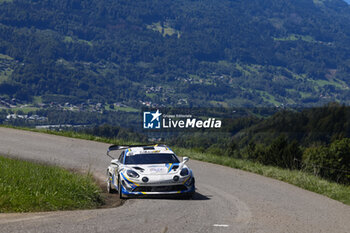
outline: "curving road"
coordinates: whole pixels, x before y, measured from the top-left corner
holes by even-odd
[[[250,232],[268,233],[277,232],[315,232],[350,233],[350,207],[325,197],[282,182],[239,170],[192,160],[188,164],[193,170],[196,177],[197,192],[193,200],[159,199],[130,199],[122,206],[116,208],[76,211],[16,214],[0,214],[0,232],[128,232],[142,233],[147,232],[237,232],[241,233]],[[105,155],[107,144],[11,129],[0,128],[0,153],[15,157],[46,162],[70,168],[90,169],[103,180],[105,171],[110,159]]]

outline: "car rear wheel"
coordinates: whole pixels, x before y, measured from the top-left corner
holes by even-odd
[[[110,193],[114,193],[114,188],[113,190],[111,180],[111,176],[109,173],[107,180],[107,192]]]

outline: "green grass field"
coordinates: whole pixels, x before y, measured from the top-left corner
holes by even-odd
[[[11,75],[14,69],[10,68],[10,64],[14,59],[11,57],[7,55],[3,54],[0,53],[0,83],[1,83],[8,80]],[[4,0],[0,0],[0,4],[4,2]]]
[[[58,167],[38,164],[2,157],[0,157],[0,213],[13,212],[27,212],[42,211],[65,210],[82,209],[95,208],[102,205],[101,190],[94,182],[91,175],[84,175],[73,173]]]
[[[4,71],[0,71],[0,83],[4,82],[9,80],[9,78],[11,75],[13,71],[13,70],[9,68]]]
[[[79,39],[76,40],[69,36],[65,36],[64,40],[63,41],[63,42],[68,43],[80,43],[84,44],[84,43],[90,46],[93,46],[93,43],[90,41]]]
[[[115,111],[130,112],[140,112],[140,110],[132,107],[126,106],[119,106],[115,105],[114,104],[113,109],[109,106],[111,105],[106,105],[105,108],[105,110],[110,111]],[[152,95],[150,94],[145,94],[148,95]]]
[[[13,58],[7,55],[3,54],[0,53],[0,59],[11,60],[13,60]],[[5,2],[12,2],[12,0],[0,0],[0,3]]]
[[[282,104],[276,100],[274,96],[265,91],[262,91],[256,90],[264,100],[266,102],[268,102],[276,106],[278,106]]]
[[[37,110],[39,110],[39,108],[37,107],[32,107],[29,106],[25,107],[21,107],[11,108],[12,111],[17,113],[17,112],[21,111],[25,114],[28,114],[29,112],[33,112]]]
[[[176,34],[179,39],[181,36],[181,35],[180,31],[176,30],[177,29],[172,28],[166,23],[162,26],[160,22],[156,22],[158,23],[154,23],[151,25],[147,25],[147,29],[152,29],[150,30],[156,31],[162,34],[164,38],[166,35],[171,36],[175,34]]]

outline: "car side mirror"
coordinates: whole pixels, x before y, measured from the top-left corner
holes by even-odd
[[[187,163],[189,160],[189,158],[187,157],[183,157],[183,163]]]

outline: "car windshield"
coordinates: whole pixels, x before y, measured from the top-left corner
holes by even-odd
[[[146,154],[139,154],[128,156],[125,157],[125,164],[154,164],[173,163],[179,163],[179,161],[175,154],[159,153],[148,153]]]

